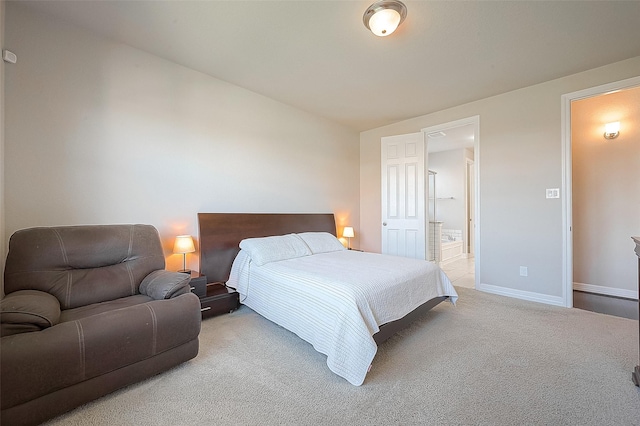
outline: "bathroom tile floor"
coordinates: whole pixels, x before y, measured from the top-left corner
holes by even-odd
[[[444,265],[442,268],[453,284],[455,286],[470,288],[475,288],[475,265],[474,258],[463,258]]]

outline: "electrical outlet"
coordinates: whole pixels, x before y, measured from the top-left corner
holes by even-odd
[[[526,277],[527,275],[528,277],[528,267],[524,266],[520,266],[520,276]]]
[[[559,198],[559,188],[549,188],[547,189],[546,190],[546,198],[548,199],[555,198]]]

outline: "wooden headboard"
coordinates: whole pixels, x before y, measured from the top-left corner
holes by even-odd
[[[336,228],[334,214],[276,214],[242,213],[198,213],[200,256],[200,272],[206,276],[208,282],[227,282],[232,264],[239,250],[239,242],[245,238],[270,236],[306,232],[328,232],[336,236]]]

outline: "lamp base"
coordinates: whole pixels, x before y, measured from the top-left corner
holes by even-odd
[[[191,270],[189,269],[184,269],[183,270],[179,270],[176,272],[180,273],[184,273],[189,274],[191,273]]]

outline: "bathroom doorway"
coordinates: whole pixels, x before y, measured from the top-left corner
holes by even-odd
[[[447,123],[421,130],[426,133],[429,195],[428,206],[428,239],[430,260],[440,265],[454,285],[475,288],[479,262],[477,256],[478,237],[477,198],[477,164],[479,117],[473,117],[469,119]]]

